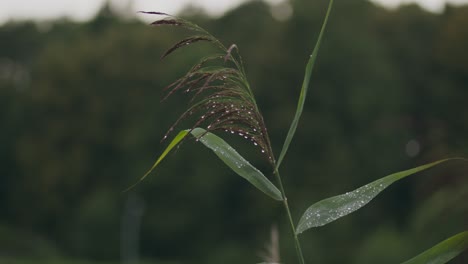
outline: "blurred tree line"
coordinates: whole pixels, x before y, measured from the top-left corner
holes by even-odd
[[[90,22],[80,23],[63,20],[44,22],[10,22],[0,27],[0,260],[30,259],[35,263],[69,259],[131,263],[139,259],[154,263],[260,263],[259,253],[267,242],[272,224],[279,223],[283,260],[293,259],[293,249],[281,206],[261,194],[215,159],[211,152],[189,141],[168,157],[154,175],[128,193],[120,193],[147,170],[167,142],[159,143],[167,129],[183,110],[187,102],[175,97],[161,104],[162,89],[182,74],[200,57],[212,51],[206,44],[198,44],[187,50],[182,49],[164,61],[158,60],[161,54],[187,32],[176,28],[152,28],[137,20],[120,16],[107,5]],[[468,156],[468,26],[468,6],[447,6],[442,14],[429,13],[416,5],[407,5],[390,11],[364,0],[337,1],[313,77],[310,95],[297,135],[282,169],[295,220],[312,203],[329,196],[342,193],[393,172],[445,157]],[[311,263],[398,263],[450,236],[467,228],[468,206],[467,165],[452,163],[411,178],[390,188],[366,208],[331,225],[308,232],[302,236],[305,255]],[[316,39],[328,1],[295,0],[274,5],[252,0],[214,20],[199,10],[187,9],[181,15],[202,25],[228,45],[236,42],[247,66],[248,74],[269,128],[275,150],[279,150],[294,112],[306,62]],[[254,147],[236,138],[226,138],[237,143],[241,152],[260,168],[267,168],[265,161]],[[467,254],[458,258],[459,263],[467,263]]]

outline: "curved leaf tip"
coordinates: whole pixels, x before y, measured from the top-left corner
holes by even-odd
[[[460,254],[464,251],[468,249],[468,231],[465,231],[449,238],[443,241],[438,244],[415,257],[401,264],[443,264],[448,262]]]
[[[173,139],[164,151],[149,170],[135,183],[122,192],[126,192],[134,187],[139,183],[145,179],[159,164],[175,146],[179,144],[187,135],[189,132],[186,130],[182,130],[184,131],[179,132],[177,136]]]

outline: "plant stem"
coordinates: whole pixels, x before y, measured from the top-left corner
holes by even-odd
[[[304,258],[303,256],[301,247],[300,242],[296,233],[294,224],[291,213],[289,207],[288,202],[285,191],[283,186],[281,177],[278,170],[276,168],[274,172],[274,173],[277,179],[283,199],[283,203],[285,208],[293,235],[295,244],[295,247],[298,259],[300,264],[305,264]]]

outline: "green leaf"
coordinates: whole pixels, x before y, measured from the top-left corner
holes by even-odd
[[[403,263],[404,264],[442,264],[446,263],[464,251],[468,249],[468,231],[465,231],[454,236],[444,241],[429,249],[417,256]]]
[[[197,138],[200,142],[210,149],[229,167],[240,176],[244,178],[260,190],[271,197],[276,200],[281,201],[282,197],[281,193],[276,186],[271,183],[259,170],[254,167],[233,148],[229,144],[219,137],[201,128],[196,128],[191,131],[191,134]]]
[[[139,181],[128,188],[123,192],[125,192],[131,189],[146,178],[159,164],[167,155],[181,140],[185,138],[189,131],[185,130],[180,132],[179,132],[177,136],[172,140],[168,146],[160,156],[149,170],[141,177]]]
[[[214,152],[224,163],[240,176],[244,178],[260,190],[271,197],[276,200],[281,201],[282,197],[281,193],[276,186],[271,183],[259,170],[254,167],[246,160],[233,148],[221,138],[201,128],[196,128],[192,130],[183,130],[175,137],[149,170],[142,176],[138,182],[127,188],[124,192],[129,190],[142,181],[153,171],[172,149],[190,133],[199,141]]]
[[[375,181],[350,192],[340,195],[325,199],[314,204],[307,209],[301,218],[296,229],[296,233],[299,234],[310,228],[322,226],[332,222],[353,212],[363,207],[381,192],[393,183],[408,176],[427,169],[449,160],[460,159],[465,160],[461,158],[452,158],[438,161],[407,170],[392,174]]]
[[[306,98],[307,93],[309,88],[310,79],[314,65],[316,61],[318,53],[329,17],[333,4],[333,0],[330,0],[325,18],[318,38],[314,49],[310,57],[305,70],[305,75],[302,86],[298,103],[296,112],[287,135],[276,166],[276,170],[278,170],[287,151],[297,128],[299,120],[302,114]]]

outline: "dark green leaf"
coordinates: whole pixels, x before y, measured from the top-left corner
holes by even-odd
[[[282,197],[281,193],[276,186],[271,183],[263,174],[263,173],[253,166],[246,160],[233,148],[229,144],[219,137],[201,128],[196,128],[191,131],[191,134],[207,147],[213,151],[223,162],[235,172],[263,192],[276,200],[281,201]]]
[[[403,263],[404,264],[442,264],[446,263],[464,251],[468,249],[468,231],[465,231],[454,236],[444,241],[429,249],[417,256]]]
[[[296,112],[287,135],[276,166],[276,169],[278,169],[288,149],[297,128],[299,120],[302,114],[306,98],[307,93],[309,88],[310,79],[314,65],[316,61],[321,42],[323,37],[328,20],[333,4],[333,0],[330,0],[325,18],[317,41],[314,49],[307,64],[305,71],[305,75],[302,86]]]

